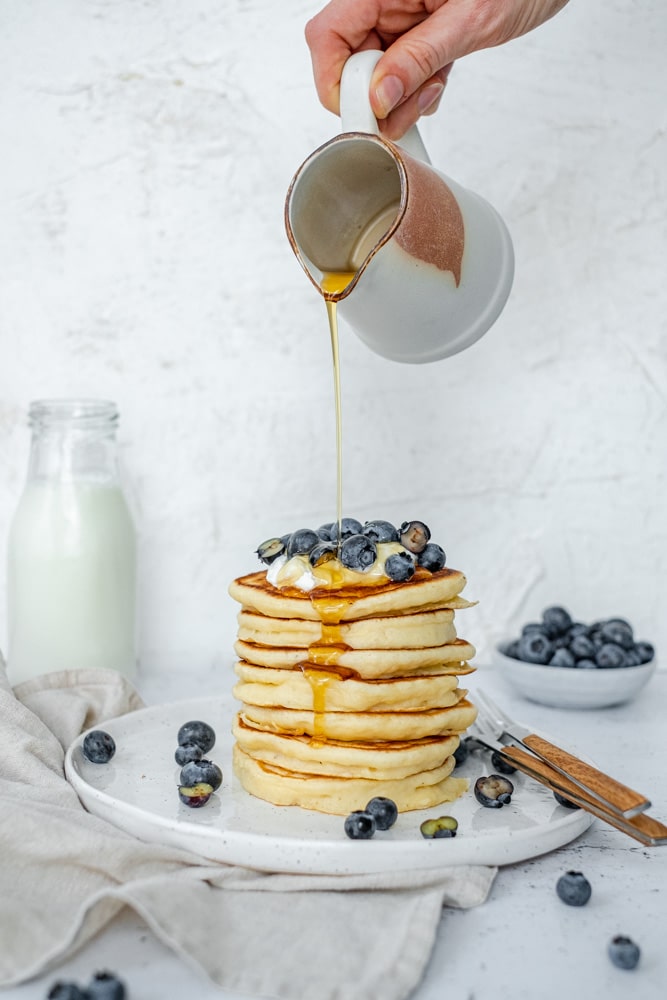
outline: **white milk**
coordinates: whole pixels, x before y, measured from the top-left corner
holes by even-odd
[[[135,668],[135,600],[136,550],[135,531],[123,493],[118,485],[31,479],[22,495],[11,528],[8,552],[8,604],[9,626],[8,677],[13,685],[45,672],[96,667],[115,669],[132,678]]]

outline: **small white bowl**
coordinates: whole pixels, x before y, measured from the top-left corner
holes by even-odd
[[[622,704],[633,699],[647,683],[656,669],[656,660],[637,666],[613,668],[582,669],[534,664],[509,657],[502,650],[507,645],[506,641],[497,644],[494,649],[495,665],[498,671],[516,691],[528,700],[553,707],[581,709],[602,708]]]

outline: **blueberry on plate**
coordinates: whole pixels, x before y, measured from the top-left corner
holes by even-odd
[[[429,528],[422,521],[409,521],[401,524],[399,531],[401,544],[409,551],[415,554],[421,553],[425,548],[430,539],[431,535]]]
[[[203,752],[201,748],[198,744],[190,742],[177,747],[174,754],[175,761],[181,767],[192,761],[200,760],[203,756]]]
[[[605,642],[610,642],[618,645],[627,650],[632,648],[634,644],[634,639],[632,626],[625,619],[617,618],[613,618],[606,621],[600,628],[600,632]]]
[[[556,884],[556,890],[557,894],[562,901],[568,905],[573,906],[583,906],[588,902],[591,896],[592,890],[590,883],[586,877],[580,872],[576,871],[568,871],[560,876]]]
[[[57,981],[51,987],[47,996],[47,1000],[88,1000],[88,994],[74,982],[68,981]]]
[[[644,641],[637,642],[635,647],[640,659],[640,663],[647,663],[653,660],[655,653],[654,647],[651,643]]]
[[[304,529],[298,529],[291,534],[287,543],[287,557],[291,558],[298,555],[308,554],[313,547],[321,540],[315,531],[306,528]]]
[[[520,659],[519,652],[519,640],[516,639],[500,647],[500,651],[507,656],[516,659]]]
[[[269,565],[277,558],[285,553],[285,544],[282,538],[274,537],[262,542],[257,548],[256,553],[262,562]]]
[[[532,632],[536,632],[546,636],[543,624],[540,622],[530,622],[523,625],[521,631],[522,636]]]
[[[568,668],[573,668],[575,665],[575,657],[567,648],[563,647],[556,649],[548,664],[554,666]]]
[[[362,533],[362,523],[355,518],[345,517],[342,518],[340,527],[341,531],[341,541],[353,535]],[[334,522],[331,531],[331,541],[338,542],[338,522]]]
[[[310,564],[314,567],[321,565],[336,557],[336,546],[333,542],[327,541],[320,541],[310,551],[308,556]]]
[[[518,648],[519,656],[522,661],[540,664],[545,664],[549,663],[554,653],[554,648],[552,643],[543,632],[531,631],[523,634],[519,640],[519,644]]]
[[[399,542],[399,533],[396,527],[389,522],[382,520],[372,520],[365,522],[362,528],[361,533],[370,538],[376,543],[395,542]]]
[[[597,664],[594,659],[584,658],[585,659],[578,660],[575,665],[577,669],[597,669]]]
[[[479,777],[475,783],[474,792],[477,801],[483,806],[489,808],[499,808],[511,802],[511,797],[514,791],[514,786],[508,778],[498,774],[492,774]]]
[[[565,608],[558,606],[553,606],[545,609],[542,616],[543,627],[548,637],[553,638],[565,634],[573,623],[570,614]]]
[[[420,824],[420,832],[425,839],[444,839],[456,837],[458,826],[458,822],[453,816],[443,816],[442,817],[427,819]]]
[[[194,760],[184,765],[180,773],[180,784],[190,786],[203,783],[211,786],[214,791],[218,789],[222,782],[222,772],[219,766],[210,760],[201,758],[203,759]]]
[[[589,630],[589,626],[581,622],[575,622],[568,628],[568,634],[571,640],[577,636],[582,635],[588,636]]]
[[[342,564],[349,569],[359,572],[363,572],[369,569],[377,559],[377,549],[375,543],[368,537],[359,533],[344,538],[340,546],[339,558]]]
[[[335,526],[335,522],[330,522],[322,525],[318,528],[316,533],[321,540],[326,541],[333,541],[333,530]]]
[[[570,632],[571,637],[569,644],[569,649],[576,660],[587,659],[593,659],[595,655],[595,648],[589,637],[583,633],[578,633],[572,636]]]
[[[355,810],[346,817],[344,824],[344,829],[347,836],[351,839],[370,839],[374,834],[377,828],[375,817],[369,813],[363,810]]]
[[[112,758],[116,751],[116,747],[115,742],[110,734],[102,730],[93,730],[84,737],[82,748],[83,756],[92,763],[101,764],[108,763]]]
[[[611,668],[621,668],[626,666],[626,655],[624,649],[615,643],[606,642],[597,650],[595,658],[598,667]]]
[[[569,809],[578,809],[581,807],[577,804],[554,790],[553,795],[558,804],[563,806]]]
[[[622,935],[616,935],[610,941],[608,947],[608,954],[613,964],[619,968],[627,970],[633,970],[637,965],[641,954],[640,949],[629,937]]]
[[[385,572],[389,579],[395,582],[404,582],[412,578],[415,572],[415,565],[414,560],[410,553],[406,551],[401,551],[396,553],[392,553],[385,561]]]
[[[198,783],[191,786],[181,785],[178,788],[179,797],[182,803],[191,808],[199,808],[205,805],[209,800],[214,790],[211,785],[204,783]]]
[[[398,810],[396,804],[392,799],[380,796],[376,796],[369,801],[364,811],[374,817],[377,830],[384,831],[390,829],[396,821],[398,814]]]
[[[444,549],[436,543],[429,542],[419,554],[417,559],[418,565],[432,572],[437,572],[445,567],[446,561],[446,555]]]
[[[192,720],[181,726],[177,735],[177,742],[179,746],[189,743],[194,743],[199,746],[204,754],[209,752],[215,744],[216,736],[214,729],[208,724],[200,720]]]
[[[104,970],[95,973],[88,985],[86,996],[91,1000],[125,1000],[126,996],[126,988],[124,983],[114,973]]]
[[[471,748],[469,741],[469,737],[460,741],[458,746],[453,754],[455,761],[455,767],[460,766],[466,762],[469,756]]]
[[[517,769],[508,762],[498,751],[494,750],[491,757],[491,765],[498,773],[507,775],[508,774],[516,773]]]

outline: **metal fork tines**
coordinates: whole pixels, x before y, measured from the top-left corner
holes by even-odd
[[[570,782],[590,799],[622,818],[629,819],[645,811],[652,804],[646,797],[612,778],[584,761],[541,737],[511,718],[493,702],[490,697],[478,689],[475,693],[474,700],[478,710],[478,724],[505,746],[509,756],[515,756],[513,749],[518,746],[547,764],[555,771]]]

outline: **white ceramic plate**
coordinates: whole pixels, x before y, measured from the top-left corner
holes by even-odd
[[[260,870],[295,873],[352,874],[469,864],[506,865],[545,853],[566,844],[585,831],[593,820],[588,813],[559,806],[548,789],[517,772],[510,777],[516,787],[512,803],[499,809],[484,808],[475,801],[472,786],[477,775],[491,770],[489,754],[473,753],[456,773],[470,778],[471,790],[459,800],[424,812],[402,813],[393,828],[367,841],[351,841],[343,831],[344,818],[288,807],[275,807],[246,793],[231,772],[231,721],[237,706],[230,697],[208,698],[151,707],[105,722],[102,728],[112,734],[118,750],[108,765],[92,764],[84,758],[81,747],[84,734],[68,749],[65,764],[67,776],[87,810],[142,840],[184,848],[210,859]],[[207,756],[221,766],[225,780],[205,806],[194,810],[180,803],[177,790],[180,769],[174,760],[178,728],[189,719],[205,720],[216,730],[217,743]],[[426,817],[446,814],[454,815],[460,824],[455,839],[424,840],[418,827]]]

